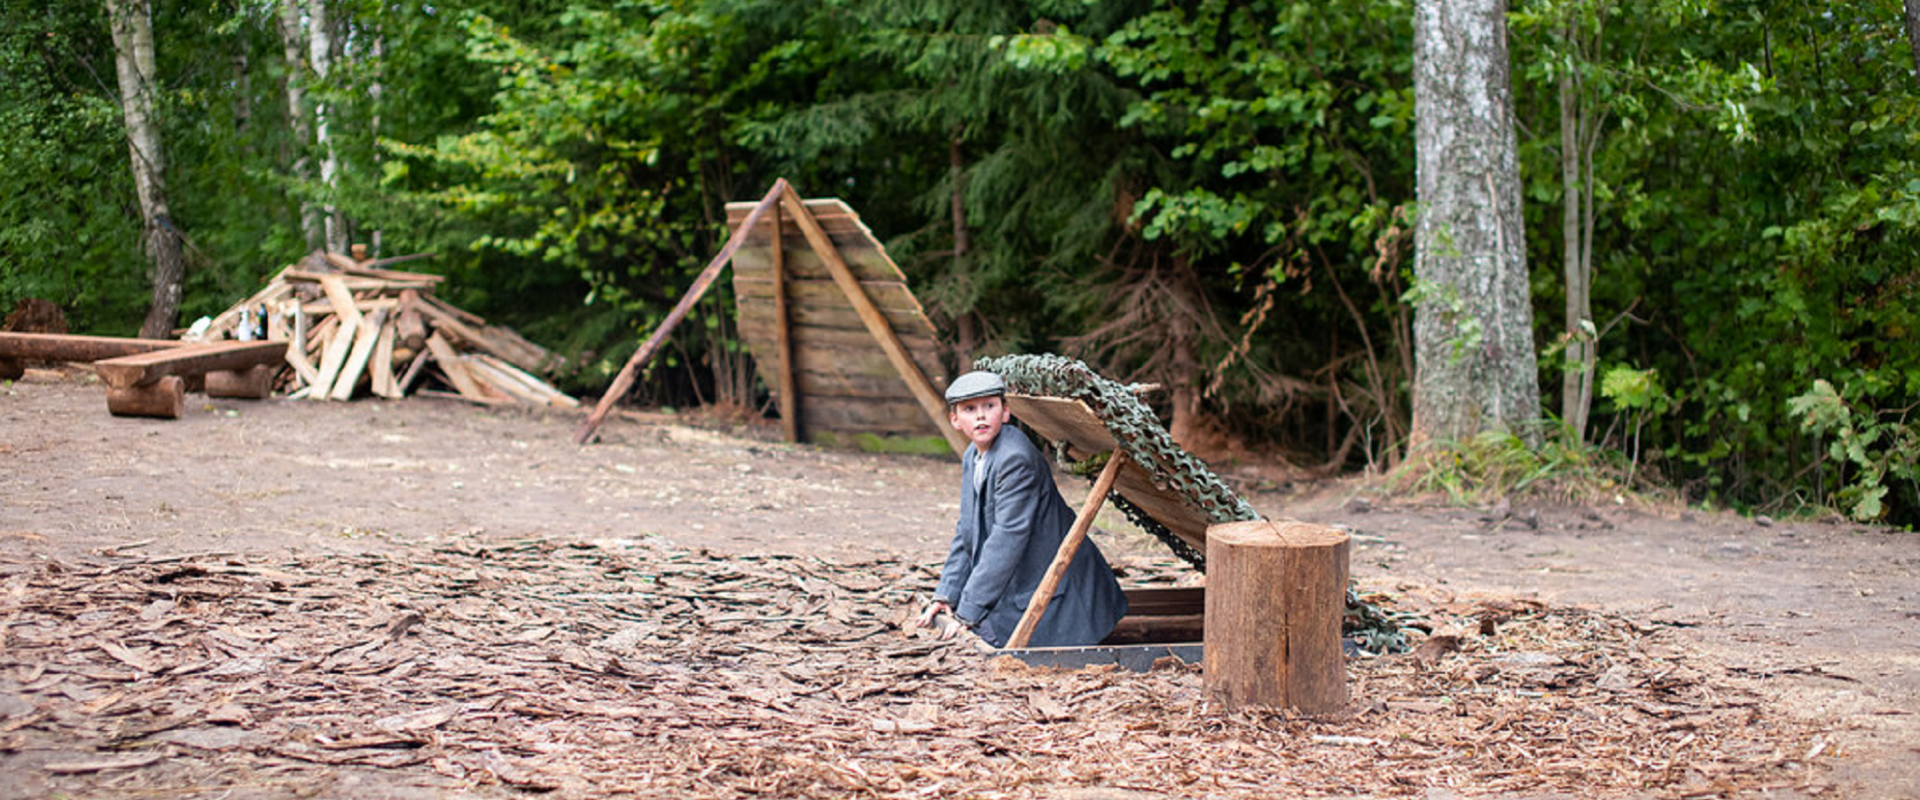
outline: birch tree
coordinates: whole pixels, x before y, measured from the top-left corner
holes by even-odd
[[[324,240],[328,250],[345,254],[348,250],[348,231],[345,217],[338,210],[333,198],[338,188],[339,158],[329,129],[331,104],[322,99],[314,105],[314,124],[315,142],[322,154],[320,179],[328,198],[323,205]],[[329,14],[328,0],[310,0],[307,8],[308,26],[309,62],[314,75],[323,85],[328,78],[337,50],[333,23]]]
[[[285,92],[288,108],[288,118],[295,149],[292,171],[297,182],[303,185],[311,180],[311,163],[308,151],[312,141],[312,131],[305,105],[304,73],[306,39],[303,27],[301,0],[282,0],[278,8],[278,19],[286,65]],[[300,203],[300,225],[308,248],[324,247],[325,241],[317,209],[310,200],[302,199]]]
[[[183,245],[180,232],[170,216],[165,183],[165,160],[154,100],[156,80],[155,47],[151,19],[151,0],[105,0],[113,39],[116,71],[131,166],[142,219],[144,247],[150,259],[151,303],[140,329],[141,338],[169,339],[181,305],[184,274]]]
[[[1416,361],[1411,444],[1415,447],[1468,439],[1486,430],[1506,430],[1535,438],[1529,424],[1539,417],[1539,392],[1527,274],[1519,172],[1506,39],[1504,0],[1417,0],[1414,23],[1416,188],[1420,211],[1415,233],[1415,333]]]

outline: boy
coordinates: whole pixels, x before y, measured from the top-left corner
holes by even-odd
[[[995,373],[974,370],[956,379],[946,391],[950,423],[972,442],[963,455],[960,516],[934,599],[916,622],[930,628],[941,613],[948,612],[996,648],[1005,647],[1075,518],[1053,483],[1049,463],[1020,429],[1004,426],[1011,418],[1005,399],[1005,382]],[[1126,612],[1127,602],[1106,560],[1089,538],[1078,549],[1031,638],[1029,646],[1079,646],[1099,643]]]

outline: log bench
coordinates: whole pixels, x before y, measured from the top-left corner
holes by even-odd
[[[110,414],[175,419],[181,415],[189,379],[204,381],[208,396],[259,399],[269,396],[276,365],[284,360],[287,346],[284,341],[228,341],[203,343],[91,336],[0,332],[0,379],[14,379],[23,374],[25,361],[61,361],[91,363],[107,386],[107,403]]]

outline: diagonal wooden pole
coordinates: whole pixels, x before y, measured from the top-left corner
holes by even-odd
[[[880,345],[892,365],[936,426],[946,437],[956,454],[964,453],[969,441],[949,424],[945,400],[933,387],[901,342],[883,313],[878,310],[814,216],[797,195],[790,192],[783,196],[782,205],[827,267],[835,282],[853,306],[871,335]]]
[[[783,179],[777,179],[771,190],[752,210],[719,252],[702,271],[686,294],[624,366],[587,419],[575,434],[575,443],[584,445],[591,439],[616,402],[630,390],[640,368],[647,363],[664,342],[668,334],[679,324],[706,292],[761,218],[781,197],[790,193],[789,184]]]
[[[1091,525],[1112,489],[1119,471],[1128,459],[1123,451],[1114,450],[1095,483],[1080,512],[1031,598],[1027,608],[1007,644],[1008,649],[1026,648],[1050,601],[1052,595],[1071,563],[1079,547],[1084,543]]]

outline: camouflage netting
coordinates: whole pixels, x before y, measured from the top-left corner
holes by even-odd
[[[1259,519],[1259,514],[1220,480],[1205,464],[1181,448],[1160,424],[1154,412],[1127,387],[1098,375],[1079,360],[1050,355],[1018,355],[979,359],[974,366],[1001,375],[1012,393],[1079,400],[1088,406],[1107,427],[1126,454],[1149,475],[1155,485],[1172,492],[1214,524]],[[1131,521],[1165,543],[1173,552],[1204,573],[1204,555],[1117,493],[1111,496]],[[1077,472],[1084,472],[1083,465],[1068,465]]]
[[[1260,519],[1258,512],[1216,476],[1206,464],[1180,447],[1160,424],[1157,416],[1129,387],[1100,376],[1080,360],[1050,354],[980,358],[973,367],[1001,375],[1011,393],[1078,400],[1088,406],[1103,423],[1130,459],[1147,472],[1155,485],[1178,495],[1186,505],[1199,511],[1213,524]],[[1344,630],[1364,648],[1376,652],[1406,649],[1396,622],[1383,610],[1360,599],[1350,586]],[[1205,572],[1205,556],[1117,492],[1108,497],[1134,524],[1153,535],[1196,569]],[[1061,445],[1055,442],[1056,458],[1070,471],[1091,478],[1104,464],[1106,453],[1076,464],[1066,457]]]

